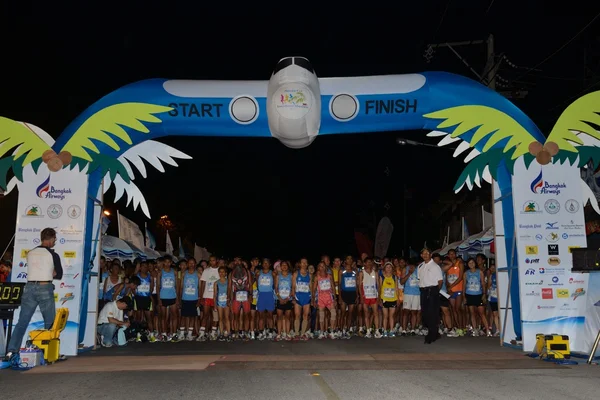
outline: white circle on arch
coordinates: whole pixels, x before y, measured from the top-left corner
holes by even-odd
[[[329,104],[329,112],[333,119],[340,122],[347,122],[355,118],[358,114],[360,107],[358,99],[354,95],[343,93],[337,94],[331,97]]]
[[[245,125],[253,123],[258,118],[259,114],[259,108],[257,100],[253,96],[247,95],[239,95],[232,99],[229,105],[229,113],[231,118],[236,122],[240,124]]]

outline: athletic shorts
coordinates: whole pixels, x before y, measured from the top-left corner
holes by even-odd
[[[496,312],[498,311],[498,302],[496,301],[494,302],[489,302],[490,307],[491,311]]]
[[[150,297],[148,296],[136,296],[134,297],[135,303],[135,310],[140,311],[152,311],[152,301]]]
[[[368,299],[363,297],[363,304],[369,306],[371,306],[377,304],[377,298],[370,298]]]
[[[257,304],[257,308],[256,308],[258,312],[273,312],[275,309],[275,300],[273,296],[273,292],[259,292],[258,297]]]
[[[176,304],[176,299],[162,299],[162,298],[160,299],[163,307],[168,307],[173,305]]]
[[[412,295],[404,293],[403,309],[407,310],[416,311],[421,310],[420,301],[420,295]]]
[[[159,314],[158,299],[158,295],[155,293],[151,295],[154,302],[155,307],[154,308],[154,314],[157,315]]]
[[[384,301],[383,304],[383,308],[395,308],[397,304],[397,302],[395,301]]]
[[[293,303],[291,299],[291,297],[286,303],[282,303],[279,301],[277,301],[277,305],[276,306],[277,310],[287,311],[291,311],[293,308]]]
[[[353,305],[356,303],[357,295],[356,291],[343,291],[342,289],[341,293],[341,297],[343,302],[347,305]]]
[[[318,307],[321,308],[325,308],[330,309],[335,308],[335,305],[332,296],[328,295],[323,295],[318,297]]]
[[[250,308],[252,311],[256,311],[257,310],[257,306],[256,304],[252,304],[251,303]]]
[[[485,305],[483,304],[482,295],[471,295],[467,294],[465,295],[466,299],[466,302],[467,306],[470,306],[477,307]]]
[[[215,307],[215,303],[213,298],[204,298],[204,306],[207,307]]]
[[[439,296],[440,302],[440,307],[450,308],[450,303],[448,299],[444,296],[440,294]]]
[[[197,317],[198,313],[197,300],[183,300],[181,304],[181,316],[184,317]]]
[[[459,292],[453,292],[450,297],[450,299],[456,299],[461,295],[462,295],[463,292],[461,291],[457,291]]]
[[[310,296],[306,296],[304,295],[299,298],[297,294],[295,300],[296,300],[296,304],[302,307],[306,305],[307,305],[311,304],[311,300]]]
[[[250,305],[250,301],[245,301],[241,302],[234,299],[231,303],[231,308],[233,313],[235,314],[239,313],[239,310],[242,309],[244,313],[248,313],[251,309]]]

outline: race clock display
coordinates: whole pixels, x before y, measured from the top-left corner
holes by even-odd
[[[17,306],[21,304],[21,298],[25,283],[5,282],[0,284],[0,306],[11,305]]]

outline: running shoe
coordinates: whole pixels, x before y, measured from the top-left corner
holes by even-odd
[[[379,329],[376,329],[375,332],[374,336],[377,340],[378,339],[382,338],[382,335]]]

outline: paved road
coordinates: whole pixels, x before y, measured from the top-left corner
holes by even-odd
[[[293,343],[287,342],[136,344],[117,349],[103,349],[50,366],[35,368],[28,372],[0,371],[0,381],[3,397],[56,399],[73,398],[108,399],[123,398],[135,392],[135,398],[222,399],[250,398],[273,399],[296,397],[303,399],[457,399],[463,400],[476,399],[596,399],[600,367],[582,365],[566,367],[528,358],[518,351],[500,347],[495,338],[466,338],[444,339],[431,345],[424,345],[421,338],[402,338],[391,340],[316,341]]]

